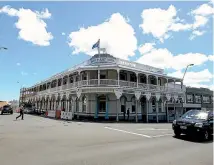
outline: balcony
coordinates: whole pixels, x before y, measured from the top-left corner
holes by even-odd
[[[84,80],[66,84],[58,87],[52,88],[42,91],[38,92],[38,94],[42,95],[46,93],[52,93],[62,91],[69,89],[74,89],[77,87],[117,87],[128,88],[132,88],[130,89],[136,88],[147,91],[151,91],[170,92],[182,92],[182,90],[180,89],[171,87],[155,85],[152,84],[138,83],[138,86],[136,82],[127,81],[119,80],[119,84],[118,85],[118,80],[112,79],[100,79],[100,81],[97,79],[91,79],[89,80]]]

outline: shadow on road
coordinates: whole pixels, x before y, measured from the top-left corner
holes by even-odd
[[[173,136],[174,138],[186,141],[197,143],[212,143],[213,141],[213,135],[208,139],[210,140],[204,141],[201,140],[197,137],[193,137],[185,135],[180,135],[179,137]]]

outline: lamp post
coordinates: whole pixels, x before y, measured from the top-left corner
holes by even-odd
[[[193,64],[188,64],[186,68],[183,76],[182,81],[181,89],[183,90],[183,84],[184,78],[186,74],[188,67],[195,65]],[[182,113],[184,114],[183,100],[182,98]],[[185,95],[186,97],[186,92]]]

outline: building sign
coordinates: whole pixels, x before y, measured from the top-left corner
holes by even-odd
[[[153,72],[161,74],[165,73],[164,72],[164,70],[162,69],[157,68],[146,65],[140,64],[133,62],[112,57],[104,57],[100,56],[102,57],[97,57],[91,58],[88,62],[89,65],[93,65],[97,64],[95,65],[104,64],[117,64],[123,66],[124,66],[135,69],[139,69],[143,71]]]
[[[165,73],[164,72],[164,70],[163,69],[155,68],[150,66],[137,63],[126,61],[127,60],[118,59],[117,64],[125,66],[132,68],[140,69],[140,70],[144,71],[153,72],[161,74]]]
[[[112,63],[110,64],[116,63],[116,60],[114,58],[104,57],[99,57],[101,58],[97,57],[99,58],[93,58],[90,60],[90,64],[99,64],[100,63],[105,64],[106,63],[107,64]]]

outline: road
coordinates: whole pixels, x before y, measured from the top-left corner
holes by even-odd
[[[17,114],[12,115],[0,115],[0,164],[5,165],[143,165],[188,165],[192,164],[197,165],[213,165],[213,142],[200,143],[187,138],[184,136],[180,139],[174,138],[171,128],[171,124],[146,124],[124,123],[107,123],[71,122],[49,119],[37,116],[25,115],[25,120],[14,120]]]

